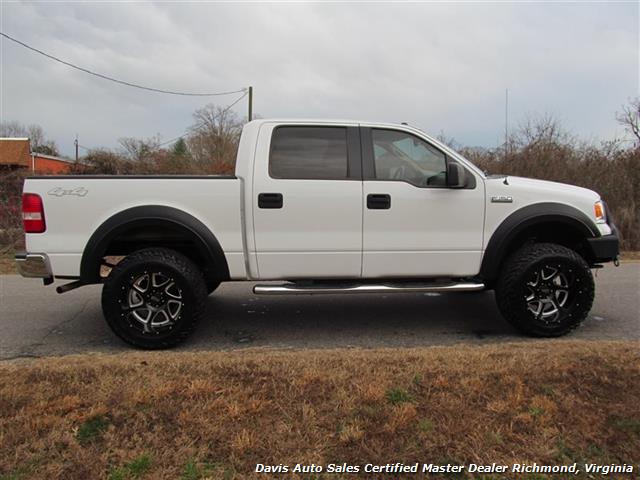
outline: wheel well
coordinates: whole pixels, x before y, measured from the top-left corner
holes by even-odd
[[[80,280],[86,284],[100,282],[103,273],[102,265],[104,257],[121,258],[141,249],[153,247],[162,247],[176,250],[193,261],[203,273],[206,281],[210,283],[228,280],[229,276],[228,266],[222,248],[210,230],[195,218],[171,207],[136,207],[116,215],[105,222],[97,229],[89,240],[82,257]]]
[[[544,221],[527,226],[508,238],[506,242],[500,244],[498,254],[493,254],[493,263],[489,266],[484,260],[481,273],[489,285],[493,284],[500,273],[505,261],[516,251],[525,245],[535,243],[552,243],[564,246],[576,252],[589,263],[588,252],[584,230],[574,224],[563,221]]]
[[[553,243],[561,245],[571,249],[575,251],[584,257],[585,253],[584,249],[585,243],[584,234],[577,227],[565,223],[552,221],[531,225],[519,233],[510,241],[503,257],[503,261],[514,252],[522,246],[529,243]]]
[[[153,247],[163,247],[177,251],[191,260],[202,270],[207,279],[215,274],[210,269],[206,251],[200,244],[200,238],[181,225],[167,223],[145,227],[134,225],[117,234],[107,245],[102,257],[123,257],[141,249]]]

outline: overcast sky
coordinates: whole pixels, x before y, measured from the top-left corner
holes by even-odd
[[[443,133],[466,145],[496,146],[504,136],[505,88],[509,89],[509,116],[512,129],[528,114],[553,114],[567,129],[583,138],[596,141],[623,134],[613,115],[628,98],[639,95],[639,3],[498,3],[290,3],[286,4],[178,3],[1,3],[1,31],[62,59],[123,80],[162,89],[202,92],[235,90],[252,84],[255,90],[254,111],[266,117],[343,118],[411,123],[433,134]],[[76,132],[82,145],[115,147],[120,136],[150,137],[159,133],[165,141],[182,133],[192,122],[193,110],[211,101],[225,106],[238,97],[176,97],[129,88],[80,73],[2,38],[1,45],[1,120],[40,124],[65,154],[71,155]],[[246,100],[234,108],[241,117],[246,115]]]

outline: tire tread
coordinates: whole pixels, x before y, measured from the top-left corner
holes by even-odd
[[[131,345],[139,348],[152,350],[172,348],[185,340],[193,333],[198,323],[204,315],[207,295],[207,290],[202,273],[192,261],[182,254],[171,249],[154,247],[137,251],[127,256],[113,268],[103,287],[102,296],[102,305],[106,320],[114,333],[120,338]],[[167,265],[176,270],[182,275],[192,291],[193,300],[190,310],[191,314],[173,334],[160,340],[149,337],[149,341],[143,341],[134,337],[127,336],[120,328],[112,316],[112,303],[118,298],[120,285],[119,280],[129,268],[152,263],[159,263]]]
[[[511,255],[505,263],[496,286],[496,299],[499,309],[506,320],[520,331],[529,335],[540,337],[555,337],[565,335],[578,327],[588,314],[592,307],[595,291],[595,287],[588,264],[577,252],[561,245],[550,243],[535,243],[523,247]],[[522,301],[515,286],[520,282],[527,269],[542,258],[562,258],[573,263],[578,267],[587,271],[590,281],[582,287],[587,288],[583,295],[582,304],[571,320],[562,324],[558,329],[544,329],[532,322],[529,318],[518,315],[518,303]]]

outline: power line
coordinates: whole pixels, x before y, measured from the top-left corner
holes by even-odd
[[[184,92],[174,91],[148,87],[121,80],[99,73],[87,69],[66,61],[33,47],[0,31],[0,35],[30,50],[40,54],[50,59],[83,72],[112,82],[131,87],[154,92],[174,95],[187,96],[217,96],[228,95],[237,93],[246,92],[245,88],[239,90],[213,93],[204,93]]]
[[[206,122],[202,122],[196,126],[192,127],[187,130],[181,135],[173,138],[164,142],[158,144],[157,147],[162,147],[168,144],[170,144],[188,135],[194,131],[199,129],[204,126]],[[213,117],[213,119],[217,119],[244,98],[245,98],[248,92],[246,92],[232,103],[223,109],[220,113]],[[93,150],[93,149],[80,144],[78,144],[78,148],[79,147],[87,151]]]
[[[207,122],[203,122],[195,127],[193,127],[186,131],[181,135],[166,141],[159,144],[158,143],[158,147],[161,147],[165,145],[170,144],[188,135],[194,131],[204,126]],[[225,108],[219,113],[213,117],[213,120],[220,118],[224,114],[240,101],[247,96],[248,92],[245,91],[241,96]]]

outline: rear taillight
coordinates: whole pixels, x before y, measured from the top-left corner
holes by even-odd
[[[42,199],[39,195],[30,193],[24,193],[22,197],[22,214],[25,233],[43,233],[46,229],[45,219]]]

